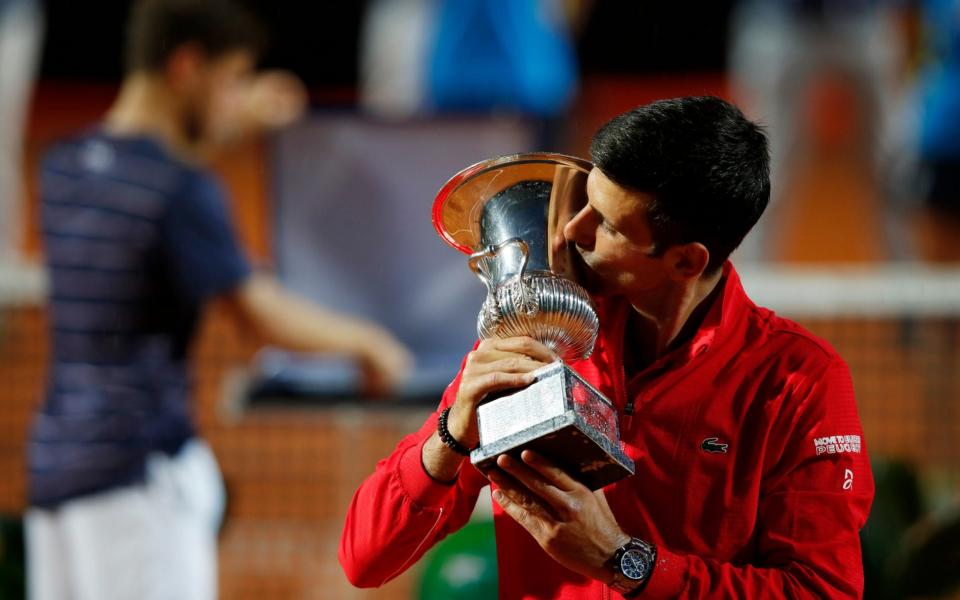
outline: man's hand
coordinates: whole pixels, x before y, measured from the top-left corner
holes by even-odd
[[[480,439],[477,424],[477,407],[484,398],[492,392],[524,387],[533,382],[532,371],[558,360],[558,356],[544,345],[529,337],[483,340],[477,348],[468,355],[462,374],[457,396],[448,417],[448,430],[457,441],[469,448],[475,447]],[[463,458],[444,446],[435,433],[423,448],[422,458],[424,467],[433,478],[442,481],[450,481],[456,476]]]
[[[232,93],[217,100],[217,105],[212,109],[213,119],[207,135],[195,144],[192,150],[200,157],[211,158],[225,147],[232,146],[268,132],[290,125],[299,119],[307,111],[308,93],[303,83],[291,72],[279,70],[269,70],[254,74],[242,84],[233,89]]]
[[[364,392],[373,395],[381,395],[396,387],[406,378],[413,363],[412,354],[392,334],[376,323],[327,309],[283,288],[272,276],[261,274],[254,274],[236,290],[225,298],[228,307],[258,334],[262,341],[297,352],[339,354],[357,360],[362,371]]]
[[[299,119],[305,112],[308,99],[306,87],[293,73],[281,70],[268,70],[256,74],[250,82],[245,97],[244,109],[248,128],[254,132],[267,131],[287,126]]]
[[[499,489],[492,494],[505,512],[526,529],[554,560],[571,570],[606,583],[611,581],[613,573],[606,564],[619,548],[632,539],[621,530],[601,490],[593,492],[533,451],[524,450],[519,461],[507,455],[500,455],[497,460],[498,468],[489,472],[488,477]]]
[[[363,393],[373,396],[385,395],[403,383],[409,375],[414,362],[410,351],[389,332],[377,326],[367,325],[364,329],[366,333],[358,347],[357,354],[363,377]]]
[[[448,426],[451,433],[460,443],[468,447],[475,447],[479,440],[476,412],[479,404],[491,392],[525,387],[534,381],[530,373],[557,360],[557,355],[543,344],[529,337],[483,340],[476,349],[469,354],[463,371],[457,397],[450,414]]]

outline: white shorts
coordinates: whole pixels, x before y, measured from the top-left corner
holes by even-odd
[[[193,439],[174,457],[161,454],[152,455],[147,463],[146,482],[66,502],[54,510],[30,509],[25,518],[27,551],[28,593],[30,600],[213,600],[217,594],[216,536],[223,510],[224,494],[221,476],[213,454],[205,443]]]

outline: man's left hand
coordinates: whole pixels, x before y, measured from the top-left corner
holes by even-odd
[[[245,95],[245,124],[252,132],[257,133],[278,129],[294,123],[305,113],[308,102],[308,92],[303,82],[291,72],[283,70],[267,70],[254,75],[249,83]]]
[[[489,472],[488,477],[499,489],[492,494],[505,512],[526,529],[551,557],[566,568],[606,583],[611,581],[613,573],[606,564],[619,547],[631,540],[618,525],[602,490],[592,491],[534,452],[525,449],[518,460],[507,455],[498,456],[497,462],[498,468]]]

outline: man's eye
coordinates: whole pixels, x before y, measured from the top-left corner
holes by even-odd
[[[607,233],[614,234],[618,232],[607,222],[605,221],[602,221],[600,225],[602,229],[604,229]]]

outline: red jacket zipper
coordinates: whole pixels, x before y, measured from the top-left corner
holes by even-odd
[[[627,411],[629,400],[627,397],[625,369],[624,364],[625,340],[625,325],[628,314],[626,311],[621,311],[617,320],[617,326],[614,333],[617,337],[614,356],[617,371],[614,385],[615,387],[616,401],[621,417],[620,422],[621,436],[624,431],[629,429],[632,419],[633,410]]]

